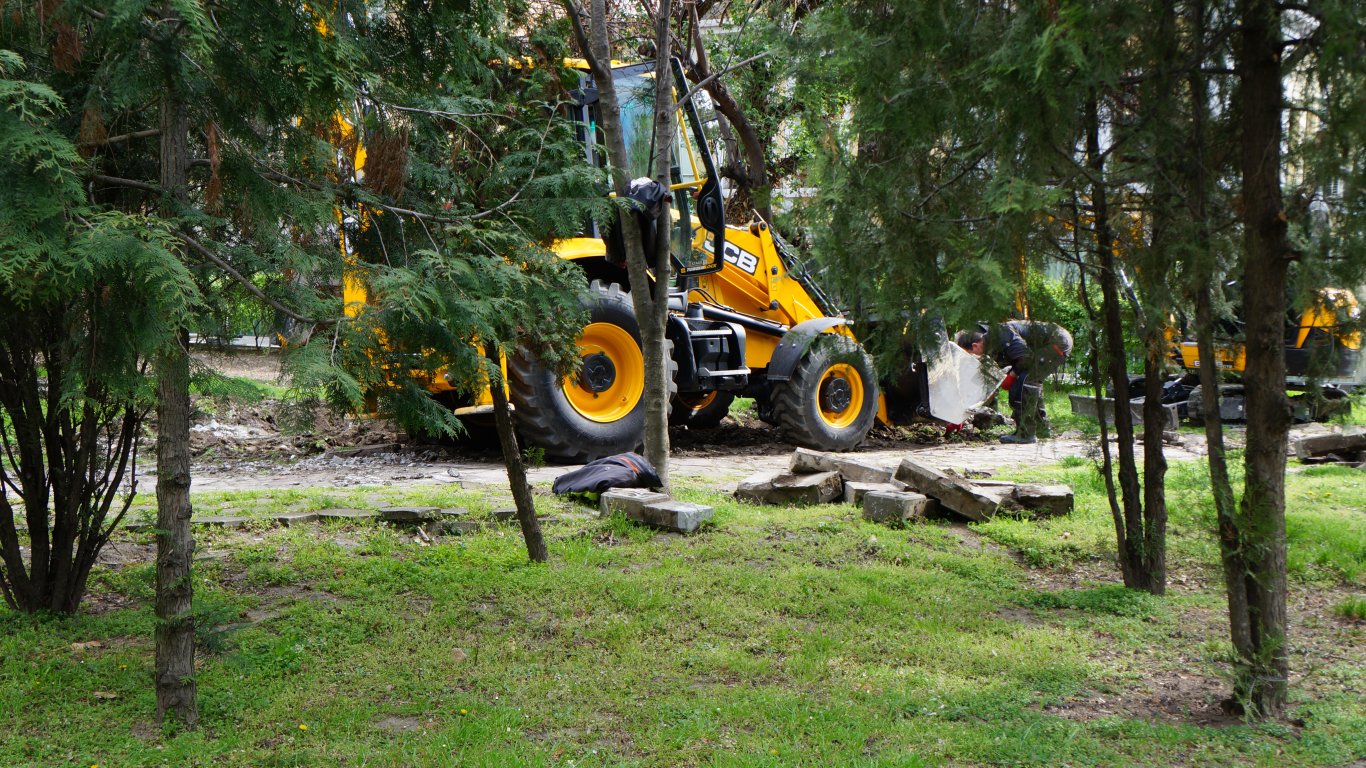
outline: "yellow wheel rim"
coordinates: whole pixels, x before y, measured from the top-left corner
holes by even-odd
[[[580,354],[583,364],[581,372],[566,377],[563,381],[563,390],[570,405],[583,417],[598,423],[610,423],[625,417],[632,412],[640,401],[643,391],[643,356],[639,345],[629,332],[619,326],[609,323],[592,323],[585,328],[579,340]]]
[[[690,412],[698,412],[710,406],[716,399],[718,395],[718,391],[713,391],[697,397],[684,396],[680,395],[678,399],[681,404],[688,408]]]
[[[837,363],[829,367],[822,375],[818,388],[818,403],[823,421],[832,428],[844,428],[853,425],[863,410],[865,395],[862,377],[854,367],[846,363]]]

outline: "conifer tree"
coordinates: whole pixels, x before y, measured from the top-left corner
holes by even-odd
[[[856,276],[843,287],[871,313],[907,317],[913,332],[930,307],[952,326],[1008,310],[1013,267],[1051,249],[1076,263],[1083,278],[1100,285],[1110,382],[1117,400],[1128,399],[1124,334],[1133,328],[1141,342],[1148,424],[1157,423],[1162,363],[1160,329],[1183,289],[1194,309],[1202,360],[1214,360],[1214,334],[1223,300],[1210,289],[1231,278],[1243,281],[1248,333],[1248,445],[1244,494],[1237,505],[1225,459],[1216,401],[1207,407],[1213,483],[1237,668],[1235,698],[1257,716],[1276,715],[1284,704],[1286,674],[1284,484],[1287,408],[1283,359],[1287,295],[1303,307],[1323,285],[1360,285],[1362,272],[1362,59],[1363,28],[1358,2],[1294,5],[1256,2],[1062,3],[1027,7],[909,2],[827,5],[817,10],[794,50],[799,90],[825,119],[818,202],[809,214],[822,236],[818,242],[835,275]],[[1155,429],[1146,429],[1143,483],[1133,468],[1132,424],[1119,407],[1120,492],[1110,492],[1126,585],[1161,591],[1164,470]],[[1132,275],[1140,307],[1126,319],[1115,284],[1122,266]],[[1310,135],[1282,136],[1287,112],[1312,115]],[[1207,398],[1217,399],[1217,374],[1208,365],[1200,372]],[[1300,205],[1286,204],[1281,184],[1296,183]],[[1332,208],[1315,230],[1311,207]],[[1328,188],[1343,190],[1328,205]]]
[[[32,81],[3,79],[0,139],[19,150],[0,159],[40,193],[1,212],[3,251],[4,300],[40,319],[53,307],[84,310],[32,328],[48,346],[24,353],[21,399],[43,391],[36,370],[73,351],[111,349],[73,368],[73,384],[46,390],[78,409],[57,427],[86,437],[114,423],[112,445],[135,444],[125,412],[139,418],[147,404],[143,365],[160,361],[160,487],[159,619],[169,653],[158,661],[159,709],[187,724],[194,724],[189,516],[185,334],[203,315],[248,297],[291,319],[290,366],[302,388],[320,387],[335,402],[358,408],[374,392],[382,409],[407,424],[437,431],[460,428],[450,411],[427,395],[427,383],[440,376],[465,393],[489,386],[486,349],[529,347],[555,371],[568,372],[577,361],[579,274],[542,247],[606,206],[597,192],[598,172],[583,165],[573,129],[554,109],[567,92],[555,38],[515,39],[492,30],[533,27],[521,6],[488,3],[462,8],[413,3],[267,4],[146,3],[118,1],[97,5],[43,4],[5,11],[0,33],[5,78],[25,69]],[[132,448],[115,454],[113,479],[93,486],[62,485],[83,495],[78,563],[87,567],[117,521],[104,521]],[[4,465],[25,470],[19,488],[53,488],[57,467],[40,473],[39,443],[26,432],[6,431],[6,442],[27,458]],[[32,592],[33,580],[21,572],[8,494],[0,527],[6,595]],[[370,301],[349,318],[328,286],[342,278],[342,240],[355,264],[347,275],[370,286]],[[123,327],[101,315],[110,299],[129,317]],[[83,584],[60,595],[63,610],[75,610]],[[29,503],[30,534],[48,531],[32,523],[47,506]],[[95,387],[109,387],[115,410],[102,409]],[[60,503],[56,538],[72,538]],[[79,120],[61,110],[81,104]]]

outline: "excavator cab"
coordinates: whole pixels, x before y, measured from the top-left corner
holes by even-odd
[[[724,252],[725,228],[724,198],[696,102],[700,94],[689,95],[680,61],[670,59],[676,99],[682,99],[678,105],[669,172],[673,227],[669,233],[674,271],[682,279],[721,270],[723,261],[715,255]],[[630,179],[650,179],[658,174],[654,167],[655,62],[613,66],[612,72],[619,103],[623,137],[628,156],[627,174]],[[587,161],[601,168],[608,163],[602,150],[597,88],[593,76],[585,71],[581,76],[577,108]],[[632,193],[647,241],[656,235],[653,221],[648,185],[641,184],[639,195]],[[624,265],[625,249],[617,227],[609,227],[607,234],[597,230],[593,233],[606,241],[609,261]]]

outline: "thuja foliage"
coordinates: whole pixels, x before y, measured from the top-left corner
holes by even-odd
[[[604,206],[597,172],[584,166],[572,127],[556,110],[576,81],[561,65],[560,32],[525,32],[543,26],[519,3],[430,4],[417,2],[227,3],[118,1],[79,3],[0,1],[0,267],[0,301],[5,312],[5,498],[0,524],[8,599],[14,594],[27,558],[19,550],[44,534],[78,541],[68,567],[33,565],[34,572],[70,570],[79,586],[112,522],[106,511],[126,508],[132,488],[117,490],[136,452],[137,421],[148,407],[144,364],[180,334],[255,304],[274,316],[300,384],[322,386],[337,403],[359,408],[374,393],[382,410],[436,431],[457,428],[450,414],[426,396],[426,382],[439,375],[465,393],[485,385],[488,361],[472,343],[530,348],[561,371],[573,366],[581,279],[542,247],[553,237],[571,234]],[[370,295],[361,312],[344,315],[340,287],[348,258]],[[189,167],[185,187],[163,188],[169,151]],[[163,113],[169,104],[188,116],[184,135],[167,135]],[[80,587],[47,606],[75,610]],[[56,458],[68,445],[89,460]],[[17,515],[27,516],[27,534],[11,524]],[[67,523],[60,504],[77,510]]]
[[[62,96],[34,76],[21,54],[0,47],[0,179],[0,344],[0,584],[0,592],[9,606],[26,611],[74,612],[83,596],[90,567],[131,500],[139,430],[150,401],[142,374],[145,357],[183,320],[197,295],[184,267],[167,246],[172,238],[163,224],[140,215],[90,204],[81,179],[87,167],[71,138],[63,133],[70,116]]]
[[[1132,332],[1142,345],[1147,404],[1155,408],[1167,359],[1162,327],[1172,316],[1194,314],[1197,335],[1208,345],[1217,327],[1232,327],[1247,342],[1248,442],[1242,504],[1234,505],[1216,419],[1210,419],[1211,464],[1228,580],[1238,681],[1234,691],[1261,714],[1275,714],[1283,703],[1287,669],[1284,599],[1284,459],[1290,410],[1284,394],[1284,318],[1313,305],[1325,286],[1357,287],[1366,264],[1361,238],[1365,134],[1362,3],[1340,0],[1307,5],[1207,0],[1180,2],[947,3],[936,0],[857,1],[817,7],[792,47],[793,73],[817,148],[816,199],[806,212],[823,256],[864,313],[907,320],[882,326],[894,338],[905,330],[923,337],[941,320],[950,326],[1011,314],[1025,274],[1045,257],[1069,261],[1103,296],[1086,314],[1103,331],[1095,356],[1119,399],[1129,397],[1123,335]],[[1119,417],[1122,510],[1111,494],[1126,583],[1143,569],[1142,589],[1162,590],[1163,466],[1156,431],[1148,431],[1143,482],[1138,481],[1128,418]],[[1338,304],[1339,338],[1350,338],[1354,319]],[[1124,275],[1131,279],[1136,303],[1123,300]]]

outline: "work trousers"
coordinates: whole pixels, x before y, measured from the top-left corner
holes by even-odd
[[[1029,356],[1011,362],[1011,372],[1016,376],[1008,391],[1008,399],[1016,425],[1017,435],[1035,437],[1046,421],[1046,414],[1043,403],[1042,383],[1060,369],[1067,358],[1053,344],[1044,347],[1030,350]]]

